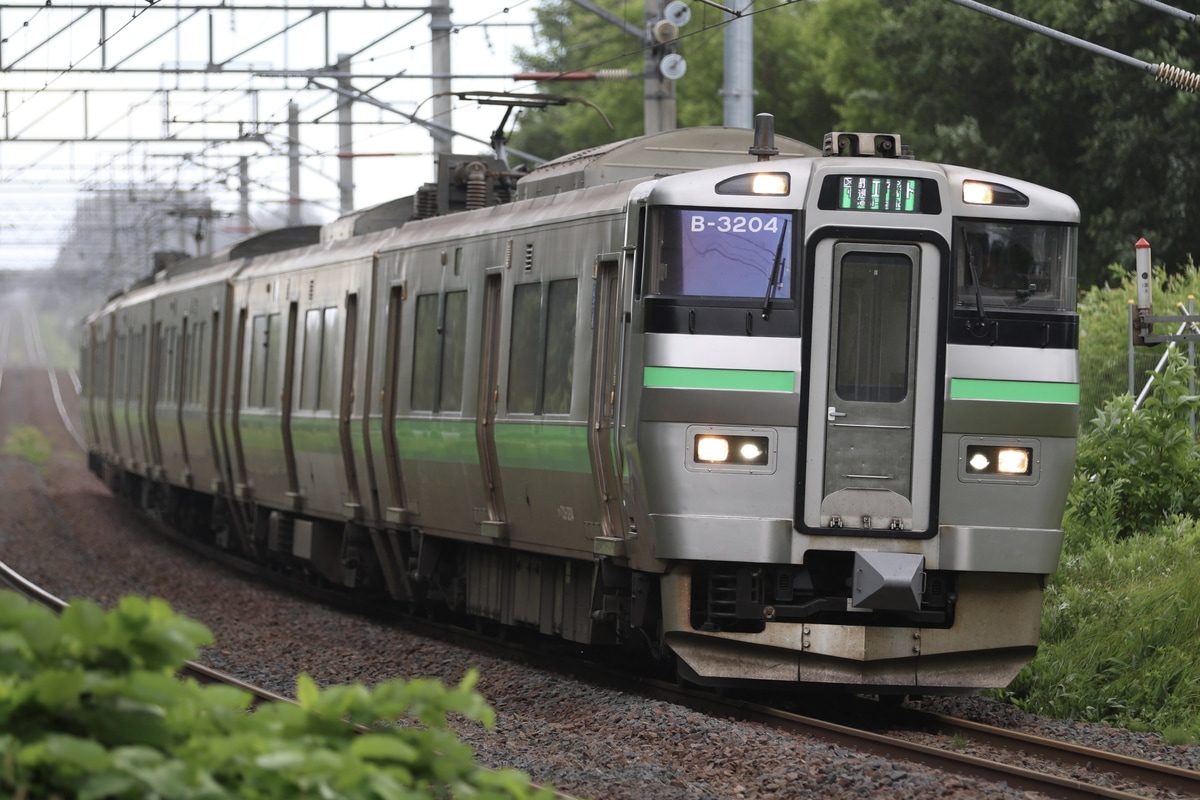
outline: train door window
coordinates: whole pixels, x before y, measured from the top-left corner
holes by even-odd
[[[247,403],[247,407],[272,408],[278,404],[279,396],[279,370],[280,352],[282,348],[281,333],[281,320],[279,314],[256,315],[251,321],[251,339],[250,366]]]
[[[162,330],[159,346],[159,353],[158,376],[159,380],[158,391],[158,402],[171,402],[175,400],[175,383],[176,375],[175,348],[176,330],[175,325]]]
[[[166,389],[167,399],[173,403],[178,401],[179,359],[178,343],[179,339],[177,326],[173,326],[168,330],[167,337],[166,370],[169,374]]]
[[[194,328],[190,326],[188,320],[184,317],[177,346],[179,353],[178,371],[179,371],[177,388],[178,400],[183,404],[187,404],[190,399],[191,386],[190,373],[192,353],[191,338],[194,334]]]
[[[335,406],[338,384],[338,363],[342,350],[342,344],[339,325],[339,307],[324,308],[322,314],[322,357],[321,380],[317,406],[318,410],[332,410]]]
[[[507,401],[508,411],[516,413],[535,413],[537,382],[539,373],[538,340],[540,326],[542,283],[515,285],[513,294],[510,362]]]
[[[276,408],[280,406],[281,377],[279,369],[284,342],[282,335],[282,319],[279,313],[268,315],[268,337],[269,347],[266,353],[266,368],[264,406],[270,408]]]
[[[128,335],[120,334],[117,339],[113,380],[114,400],[124,400],[127,380],[128,342]]]
[[[442,365],[439,386],[438,411],[457,410],[462,409],[464,367],[465,363],[467,308],[465,291],[446,293],[443,330],[442,355]]]
[[[517,285],[514,289],[507,403],[509,412],[535,414],[564,414],[570,411],[575,334],[577,280],[568,279],[541,283]]]
[[[418,296],[416,302],[416,328],[414,340],[414,359],[411,399],[412,409],[433,411],[437,394],[436,382],[439,359],[438,304],[439,297],[436,293]]]
[[[105,340],[102,342],[98,341],[94,356],[95,360],[93,367],[94,383],[94,396],[98,398],[107,397],[110,379],[108,354],[109,342]]]
[[[139,333],[132,334],[130,338],[131,352],[127,397],[140,403],[142,396],[144,377],[143,373],[145,361],[144,353],[146,336],[144,327]]]
[[[570,279],[553,281],[549,284],[545,367],[544,378],[543,412],[547,414],[567,414],[570,410],[574,354],[577,295],[577,280]]]
[[[837,396],[847,401],[897,403],[906,399],[908,383],[908,338],[913,264],[906,255],[891,253],[862,252],[849,254],[843,259],[839,307],[840,324],[836,349]]]
[[[413,410],[446,411],[461,410],[466,347],[467,303],[467,291],[455,291],[443,295],[433,294],[417,296],[414,348],[413,379],[411,401]]]
[[[207,325],[203,322],[197,322],[192,329],[191,334],[188,338],[187,375],[187,386],[186,390],[187,402],[194,405],[202,402],[201,388],[203,384],[203,369],[204,339]]]
[[[299,407],[306,410],[315,410],[319,405],[321,374],[323,364],[322,351],[323,334],[322,317],[322,309],[308,309],[305,315],[303,355]]]

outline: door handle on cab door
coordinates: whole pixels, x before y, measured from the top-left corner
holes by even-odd
[[[830,422],[834,422],[836,418],[847,416],[845,412],[838,412],[835,406],[829,406],[827,413],[827,420]]]

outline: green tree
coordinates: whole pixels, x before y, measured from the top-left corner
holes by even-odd
[[[755,42],[755,110],[774,114],[776,132],[819,146],[824,133],[837,127],[840,112],[834,103],[880,84],[883,76],[873,61],[861,59],[857,42],[868,36],[880,10],[878,0],[840,0],[836,3],[800,3],[764,8],[752,14]],[[517,148],[547,158],[643,134],[644,84],[640,78],[617,82],[544,82],[537,90],[585,98],[596,105],[614,124],[610,131],[598,114],[574,105],[523,114],[511,142]],[[553,0],[538,7],[535,47],[518,55],[521,66],[532,71],[625,69],[640,77],[645,62],[640,40],[568,0]],[[723,125],[723,89],[724,13],[707,5],[693,4],[691,21],[682,30],[676,49],[688,62],[687,74],[675,83],[678,125],[682,127]],[[640,29],[644,24],[644,4],[599,0],[598,4]]]

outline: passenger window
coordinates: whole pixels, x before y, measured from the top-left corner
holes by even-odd
[[[511,334],[511,355],[509,367],[508,411],[515,413],[544,414],[567,414],[570,410],[577,301],[577,279],[565,279],[542,284],[522,284],[514,287]]]
[[[339,310],[336,306],[322,309],[309,309],[305,316],[305,336],[302,367],[300,405],[301,410],[333,410],[337,376],[340,332],[338,328]]]
[[[413,410],[445,411],[462,409],[466,340],[467,312],[467,291],[456,291],[443,295],[431,294],[417,296],[414,347],[413,381],[411,392],[411,402]]]

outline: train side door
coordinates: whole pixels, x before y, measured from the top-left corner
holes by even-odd
[[[505,536],[505,512],[500,480],[500,469],[495,439],[495,422],[499,397],[499,368],[503,274],[498,271],[487,275],[483,300],[484,307],[480,359],[476,430],[478,452],[486,496],[488,519],[479,521],[484,534],[496,537]]]
[[[601,506],[603,536],[622,537],[620,500],[621,492],[615,424],[619,366],[618,337],[620,320],[619,311],[619,286],[620,262],[617,257],[598,257],[596,267],[593,308],[594,319],[593,370],[591,401],[589,408],[589,453],[594,481]]]
[[[926,243],[824,241],[817,246],[812,304],[807,429],[802,518],[805,527],[837,532],[923,532],[930,525],[931,471],[937,351],[938,250]]]
[[[342,370],[339,404],[339,436],[347,484],[348,502],[344,505],[354,518],[360,517],[362,501],[358,481],[357,467],[352,437],[351,423],[354,412],[355,396],[354,387],[356,358],[358,299],[356,292],[346,296],[346,317],[342,358],[343,372]]]

